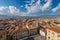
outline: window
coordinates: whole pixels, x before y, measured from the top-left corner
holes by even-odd
[[[59,40],[59,39],[58,38],[58,40]]]
[[[52,35],[54,38],[55,33],[53,31]]]
[[[56,35],[59,37],[60,37],[60,35]]]
[[[48,38],[49,39],[50,39],[49,35]]]
[[[48,40],[50,40],[50,37],[48,35]]]
[[[2,35],[0,35],[0,39],[2,39]]]
[[[48,31],[48,35],[50,35],[50,31]]]
[[[53,40],[53,39],[52,38],[52,40]]]
[[[48,31],[49,33],[51,32],[49,31]]]

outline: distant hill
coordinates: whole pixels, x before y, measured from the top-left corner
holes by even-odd
[[[60,15],[47,15],[35,16],[23,16],[11,15],[0,15],[0,18],[60,18]]]

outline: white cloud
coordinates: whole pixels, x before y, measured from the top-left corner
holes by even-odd
[[[35,3],[35,0],[31,0],[31,5],[34,1]]]
[[[42,1],[41,0],[37,0],[36,4],[35,2],[34,4],[32,3],[36,1],[35,0],[31,0],[31,2],[30,3],[25,5],[25,7],[27,10],[27,12],[21,12],[20,9],[16,8],[15,6],[11,6],[5,7],[4,6],[0,7],[0,14],[7,14],[5,13],[10,14],[23,16],[27,16],[30,15],[31,17],[32,13],[35,13],[39,11],[45,11],[49,9],[50,9],[51,1],[52,0],[43,0],[47,2],[48,3],[45,3],[42,7],[40,2]],[[19,6],[22,7],[24,6]],[[28,0],[27,2],[29,2]],[[36,16],[35,14],[34,16]],[[30,6],[29,7],[29,5],[30,5]]]
[[[20,16],[27,16],[26,12],[21,12]]]
[[[21,13],[20,12],[20,10],[13,6],[9,6],[9,9],[10,13],[15,14]]]
[[[49,10],[51,6],[52,0],[47,0],[46,5],[45,3],[41,9],[42,11]]]
[[[28,10],[28,12],[19,12],[21,11],[14,6],[10,6],[6,7],[7,6],[1,6],[0,9],[0,14],[7,15],[13,15],[24,16],[31,16],[31,14],[27,14],[27,13],[31,13],[32,12],[30,11],[35,12],[35,8],[37,7],[32,5],[31,7],[28,7],[28,5],[26,6]]]
[[[58,6],[52,9],[52,12],[56,12],[56,11],[60,10],[60,4],[59,2]]]
[[[1,6],[0,9],[0,14],[8,14],[19,15],[20,11],[20,10],[13,6],[5,7],[6,6]]]
[[[10,6],[6,7],[5,6],[1,6],[0,9],[0,14],[7,15],[15,15],[22,16],[26,16],[27,15],[26,12],[19,12],[21,11],[14,6]]]
[[[31,3],[30,4],[26,4],[25,6],[27,10],[27,14],[34,13],[41,11],[45,11],[50,9],[52,1],[53,0],[43,0],[47,2],[42,6],[41,7],[41,2],[40,4],[41,0],[38,0],[34,5],[33,2],[35,2],[31,0]],[[31,6],[28,6],[29,5]]]
[[[5,7],[1,6],[0,9],[0,11],[2,11],[6,9],[8,7]]]
[[[27,10],[28,11],[27,14],[34,13],[38,11],[39,11],[40,7],[40,0],[38,0],[34,5],[33,2],[35,2],[31,0],[31,3],[30,4],[26,4],[25,7]],[[28,6],[29,5],[31,6]]]
[[[30,3],[30,1],[25,1],[26,3]]]
[[[21,12],[20,9],[19,9],[14,6],[4,7],[5,6],[0,7],[0,13],[5,14],[6,13],[16,15],[25,16],[29,16],[27,15],[31,16],[32,15],[33,17],[32,13],[36,13],[37,12],[42,11],[42,12],[50,9],[52,1],[53,0],[43,0],[47,2],[42,6],[41,7],[41,2],[40,4],[41,0],[37,0],[36,4],[35,2],[34,4],[32,3],[36,1],[35,0],[31,0],[31,2],[30,3],[25,5],[26,10],[27,8],[27,12]],[[24,7],[25,6],[20,6],[20,7]],[[58,10],[57,6],[56,9],[57,10]],[[29,2],[28,0],[27,2]],[[35,14],[34,16],[36,16]],[[60,7],[60,6],[59,5],[59,7]]]
[[[0,6],[0,14],[3,14],[7,12],[8,11],[7,8],[9,7]],[[7,11],[6,12],[6,10],[7,10]]]
[[[20,7],[24,7],[22,4]]]
[[[46,2],[48,0],[43,0]]]

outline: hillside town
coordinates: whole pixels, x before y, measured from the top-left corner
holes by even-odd
[[[60,40],[60,19],[57,20],[56,18],[54,19],[40,18],[23,18],[25,19],[22,18],[18,19],[20,18],[12,19],[13,18],[6,19],[2,18],[1,20],[0,18],[0,40]]]

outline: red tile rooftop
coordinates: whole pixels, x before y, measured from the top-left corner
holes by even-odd
[[[49,25],[48,29],[49,29],[58,33],[60,33],[60,27],[56,26],[58,25],[51,25],[53,24]]]

